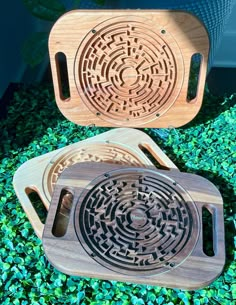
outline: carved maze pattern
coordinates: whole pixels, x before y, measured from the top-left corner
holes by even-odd
[[[176,83],[177,71],[175,58],[171,49],[161,36],[165,36],[161,32],[157,34],[154,30],[144,23],[133,21],[124,21],[120,22],[111,23],[97,31],[93,30],[94,34],[89,33],[78,50],[78,71],[75,64],[75,76],[77,87],[85,104],[90,108],[90,110],[105,119],[108,118],[113,121],[118,121],[141,120],[145,122],[155,119],[162,113],[163,108],[170,106],[169,98],[173,92]]]
[[[76,215],[75,223],[78,237],[88,253],[96,260],[110,269],[117,271],[121,273],[130,274],[144,273],[153,274],[164,272],[181,263],[192,250],[197,237],[193,234],[195,223],[192,219],[196,216],[196,207],[188,195],[184,200],[185,193],[182,188],[175,186],[173,181],[155,173],[146,170],[142,173],[134,173],[129,168],[129,172],[124,174],[117,174],[105,175],[87,194],[82,202],[79,202],[77,208],[79,211]],[[185,247],[188,243],[187,253]]]
[[[88,161],[93,162],[103,162],[117,164],[125,164],[135,166],[144,166],[142,160],[133,154],[129,151],[116,145],[112,144],[102,144],[94,143],[93,145],[89,145],[85,146],[65,152],[63,151],[54,157],[51,161],[46,170],[44,176],[44,180],[46,180],[46,187],[50,195],[52,194],[54,187],[55,183],[57,182],[58,178],[63,171],[70,166],[80,162],[84,162]]]

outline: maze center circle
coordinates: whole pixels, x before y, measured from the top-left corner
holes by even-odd
[[[125,86],[129,87],[135,84],[137,80],[138,74],[136,70],[132,67],[126,67],[128,68],[124,68],[121,72],[121,77],[120,77],[123,84],[123,86]]]
[[[135,166],[143,166],[145,161],[140,158],[130,151],[119,145],[114,144],[110,144],[94,143],[71,149],[66,148],[59,153],[51,160],[46,169],[44,173],[43,180],[43,185],[44,191],[49,201],[50,200],[54,187],[59,177],[64,170],[70,166],[80,162],[84,162],[88,161],[93,162],[103,162],[117,164],[125,164]]]
[[[155,119],[166,111],[175,101],[179,93],[182,79],[180,74],[175,56],[181,57],[179,49],[173,38],[169,33],[162,34],[155,24],[154,26],[148,25],[146,20],[142,20],[122,21],[122,19],[115,22],[106,21],[93,29],[84,39],[78,48],[74,68],[74,75],[77,88],[80,96],[85,104],[94,114],[99,115],[101,119],[107,120],[115,123],[121,121],[148,122]]]
[[[140,210],[142,209],[135,208],[135,209],[131,211],[130,217],[131,221],[131,226],[137,229],[145,225],[147,221],[147,216],[144,211]]]
[[[96,178],[93,182],[93,187],[89,186],[86,194],[77,204],[75,216],[75,226],[78,238],[85,249],[96,261],[112,270],[127,274],[147,273],[154,274],[168,271],[171,267],[176,266],[183,262],[192,251],[195,245],[198,236],[197,229],[198,214],[194,203],[186,191],[174,183],[171,179],[150,170],[127,169],[127,170],[114,171],[105,176]]]

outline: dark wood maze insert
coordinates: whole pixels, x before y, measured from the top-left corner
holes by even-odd
[[[173,181],[169,181],[158,174],[142,173],[136,173],[132,171],[122,174],[105,174],[86,195],[82,202],[79,201],[75,215],[75,225],[78,237],[85,250],[99,263],[111,269],[122,273],[131,274],[147,273],[152,274],[164,272],[168,268],[172,268],[180,264],[192,250],[197,240],[197,235],[196,221],[192,220],[198,216],[195,205],[189,198]]]

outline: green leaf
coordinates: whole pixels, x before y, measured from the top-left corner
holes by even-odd
[[[3,266],[3,271],[7,270],[12,266],[10,264],[6,263],[4,263]]]
[[[17,299],[13,301],[13,304],[16,305],[20,305],[20,301]]]
[[[232,284],[231,288],[233,299],[235,299],[236,301],[236,284]]]
[[[55,289],[55,294],[57,297],[61,297],[62,295],[62,289],[58,287]]]
[[[43,61],[48,51],[48,33],[46,32],[37,32],[32,34],[24,44],[22,48],[22,54],[24,61],[30,65],[32,67],[36,66],[37,65]]]
[[[164,300],[164,297],[163,296],[159,296],[157,299],[158,304],[161,304],[159,305],[163,304]]]
[[[66,12],[66,9],[64,5],[58,0],[23,0],[23,2],[27,8],[31,13],[33,15],[41,19],[49,21],[56,21],[60,16]]]
[[[156,295],[152,292],[148,292],[148,296],[147,294],[148,300],[149,300],[154,302],[156,298]]]
[[[78,304],[80,304],[80,301],[83,300],[84,296],[85,298],[85,292],[84,291],[80,291],[79,293],[78,291],[77,298]]]

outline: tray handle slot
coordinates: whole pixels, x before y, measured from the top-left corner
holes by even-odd
[[[203,253],[210,257],[215,256],[215,241],[216,243],[215,230],[214,215],[215,213],[214,208],[207,206],[203,206],[202,209],[202,230],[203,246]]]
[[[52,230],[52,234],[56,237],[61,237],[65,235],[69,222],[70,213],[74,198],[74,194],[72,190],[67,188],[63,188],[60,193],[59,201],[56,213],[53,224]]]
[[[30,222],[38,237],[41,239],[42,237],[43,230],[46,219],[47,214],[47,210],[43,203],[43,202],[39,194],[35,189],[30,187],[26,187],[25,190],[24,203],[25,203],[23,207],[30,221]]]
[[[56,74],[56,80],[58,87],[60,99],[64,102],[69,102],[70,100],[70,92],[69,79],[67,63],[67,58],[64,52],[58,52],[55,54]]]
[[[199,84],[200,76],[202,72],[201,70],[202,66],[202,60],[203,62],[202,54],[198,53],[196,53],[192,55],[190,64],[189,75],[188,85],[187,96],[187,101],[190,103],[195,102],[198,94],[199,88]]]
[[[224,227],[224,223],[223,208],[222,207],[212,203],[206,204],[201,203],[198,207],[198,211],[200,216],[201,228],[200,238],[198,245],[198,249],[201,253],[202,258],[208,258],[218,262],[217,268],[223,267],[225,260],[225,246]]]
[[[156,168],[167,170],[177,170],[178,172],[178,168],[176,166],[167,156],[156,144],[154,149],[151,144],[142,143],[138,145],[139,149],[141,150],[143,154],[145,154],[148,159],[156,166]]]

